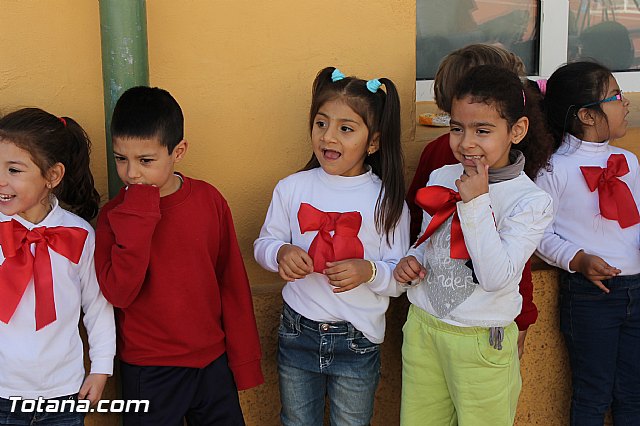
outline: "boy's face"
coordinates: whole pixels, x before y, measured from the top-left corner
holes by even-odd
[[[172,194],[180,188],[180,180],[174,173],[174,165],[184,157],[187,147],[187,143],[184,139],[176,146],[170,155],[165,146],[161,144],[159,138],[125,138],[115,137],[113,141],[113,150],[117,172],[120,178],[126,186],[137,184],[153,185],[159,188],[161,197]]]

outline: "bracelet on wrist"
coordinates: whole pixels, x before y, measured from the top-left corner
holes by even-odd
[[[368,260],[368,261],[370,264],[372,269],[372,273],[371,277],[367,282],[366,280],[365,284],[368,284],[374,281],[377,275],[377,267],[374,261]]]

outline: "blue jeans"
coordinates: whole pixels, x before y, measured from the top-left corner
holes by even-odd
[[[53,403],[49,401],[58,400],[61,404],[63,400],[77,399],[77,394],[56,398],[47,399],[45,403],[41,406],[43,412],[37,412],[37,407],[30,400],[22,408],[22,401],[14,401],[7,399],[0,398],[0,425],[27,426],[31,425],[46,426],[83,426],[85,413],[66,410],[65,412],[46,412],[46,407],[51,407]],[[14,406],[14,410],[12,413],[12,406]],[[66,404],[63,407],[68,408]]]
[[[640,275],[615,277],[602,283],[611,290],[609,294],[603,292],[579,273],[570,274],[564,271],[560,278],[560,324],[569,353],[572,371],[571,426],[603,426],[606,411],[611,407],[615,426],[640,425]]]
[[[373,412],[374,397],[380,375],[380,346],[371,342],[349,322],[321,323],[305,318],[293,310],[285,303],[280,321],[278,362],[281,403],[281,421],[284,426],[323,426],[325,395],[329,396],[330,422],[332,426],[350,426],[369,425]]]

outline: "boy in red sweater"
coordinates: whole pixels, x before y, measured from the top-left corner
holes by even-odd
[[[174,165],[183,159],[188,146],[183,136],[183,116],[180,106],[168,92],[159,88],[135,87],[126,91],[117,102],[112,119],[113,152],[119,177],[125,184],[117,196],[102,208],[97,222],[95,262],[100,286],[104,295],[116,308],[118,343],[124,399],[150,400],[148,413],[124,413],[124,425],[182,424],[184,418],[192,425],[244,425],[237,392],[263,383],[260,364],[261,352],[248,280],[237,242],[230,210],[223,196],[212,185],[174,172]]]
[[[525,75],[524,65],[519,57],[514,54],[496,46],[481,44],[472,44],[452,52],[443,59],[437,71],[434,81],[434,98],[439,109],[450,114],[452,100],[457,84],[468,71],[479,65],[492,65],[501,66],[521,76]],[[411,214],[411,241],[415,241],[421,228],[423,211],[415,202],[416,192],[427,184],[431,172],[446,165],[458,163],[450,147],[449,140],[449,132],[428,143],[422,153],[413,179],[407,193],[406,200]],[[519,356],[522,356],[528,327],[536,321],[538,314],[537,308],[533,301],[533,288],[530,261],[525,266],[520,284],[520,290],[523,300],[521,313],[515,320],[519,330],[518,345]]]

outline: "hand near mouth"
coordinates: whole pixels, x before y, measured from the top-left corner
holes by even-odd
[[[465,171],[455,183],[461,198],[465,203],[485,193],[488,193],[489,188],[488,183],[488,172],[489,166],[484,159],[473,159],[476,169]]]

